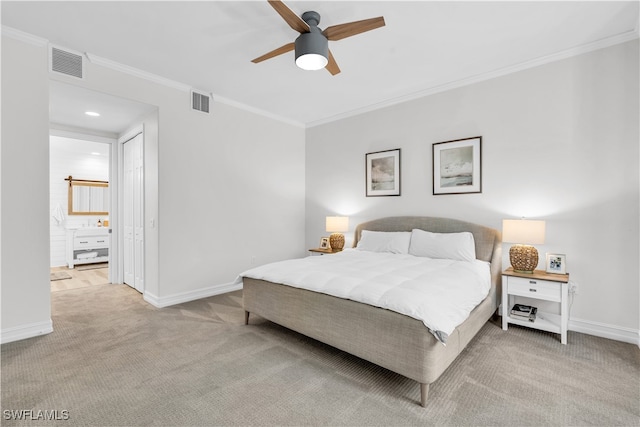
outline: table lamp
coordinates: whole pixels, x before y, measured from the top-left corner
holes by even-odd
[[[344,248],[345,238],[342,232],[348,231],[348,217],[334,216],[326,216],[326,232],[332,233],[330,236],[330,245],[333,251],[340,251]]]
[[[517,220],[509,220],[505,219],[503,222],[503,242],[512,243],[517,243],[509,249],[510,262],[514,272],[532,274],[538,263],[539,258],[537,249],[531,244],[543,244],[545,239],[545,221],[539,220],[527,220],[523,219]]]

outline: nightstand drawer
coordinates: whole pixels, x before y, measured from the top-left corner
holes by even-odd
[[[561,301],[561,284],[542,280],[514,277],[508,277],[508,290],[509,294],[535,298],[558,302]]]

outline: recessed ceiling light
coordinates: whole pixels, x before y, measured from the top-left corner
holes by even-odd
[[[100,114],[96,112],[91,111],[88,111],[84,113],[89,116],[96,117],[100,116]]]
[[[98,156],[102,154],[98,152],[97,152],[91,152],[92,155],[97,155]]]

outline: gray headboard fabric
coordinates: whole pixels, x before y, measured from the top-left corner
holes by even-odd
[[[416,228],[436,233],[472,232],[474,239],[477,259],[490,262],[491,268],[492,282],[500,293],[502,255],[501,234],[498,230],[488,227],[464,221],[448,218],[413,216],[399,216],[382,218],[362,223],[355,228],[353,247],[356,247],[363,230],[376,231],[411,231]]]
[[[356,227],[353,246],[354,248],[360,239],[362,230],[379,231],[405,231],[409,232],[415,229],[420,229],[436,233],[441,233],[470,232],[474,235],[476,254],[476,258],[485,261],[491,262],[496,244],[501,243],[501,237],[500,232],[494,229],[472,223],[454,219],[433,217],[404,216],[400,217],[390,217],[373,220],[360,224]]]

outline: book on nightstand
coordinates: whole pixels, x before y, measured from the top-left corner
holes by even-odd
[[[537,308],[527,305],[519,304],[515,304],[511,310],[510,315],[519,318],[527,319],[531,322],[534,322],[536,318]]]

